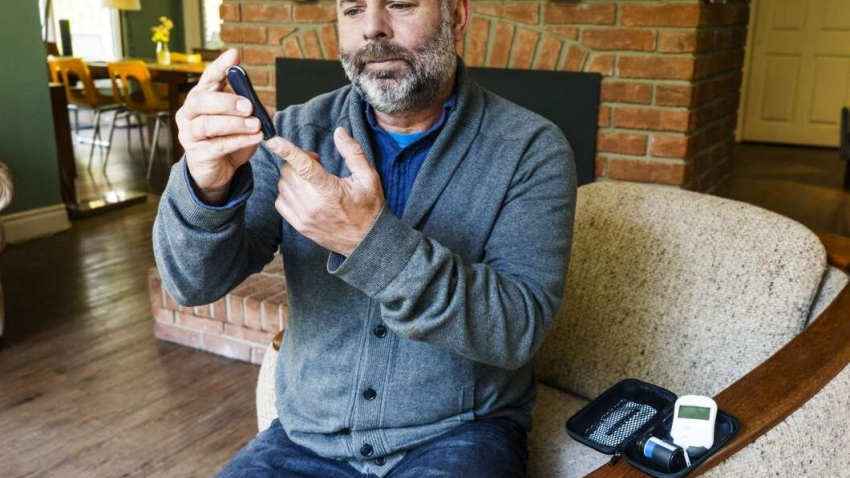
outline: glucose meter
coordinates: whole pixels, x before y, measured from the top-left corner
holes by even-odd
[[[670,434],[674,443],[682,447],[685,451],[686,462],[690,460],[688,447],[703,447],[706,451],[711,448],[714,443],[714,434],[717,411],[717,406],[715,401],[709,397],[692,395],[685,395],[676,400],[672,428]]]
[[[226,76],[231,86],[236,94],[247,99],[252,103],[253,107],[252,116],[259,118],[264,139],[267,140],[276,135],[275,129],[272,120],[262,104],[245,70],[239,66],[232,66],[227,69]]]

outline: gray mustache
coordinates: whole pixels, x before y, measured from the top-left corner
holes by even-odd
[[[371,43],[361,49],[354,55],[353,62],[358,70],[362,70],[369,62],[377,62],[395,59],[403,61],[409,66],[412,64],[411,57],[405,50],[397,45],[388,43]]]

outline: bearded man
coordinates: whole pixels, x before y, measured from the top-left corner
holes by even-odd
[[[351,84],[275,114],[277,136],[264,142],[249,102],[223,91],[225,70],[239,61],[237,51],[229,50],[208,67],[176,117],[186,157],[174,166],[154,224],[154,246],[157,263],[169,292],[184,306],[211,303],[270,262],[279,248],[285,265],[288,295],[288,320],[276,370],[276,406],[279,418],[246,445],[216,476],[220,478],[322,477],[522,477],[528,458],[527,438],[536,392],[531,360],[552,325],[563,294],[573,228],[576,178],[572,152],[561,131],[548,121],[477,86],[455,50],[467,27],[470,0],[340,0],[337,6],[341,61]]]

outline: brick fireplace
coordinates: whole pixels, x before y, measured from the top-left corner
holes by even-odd
[[[277,333],[285,328],[287,313],[287,296],[281,256],[275,256],[274,260],[266,266],[262,272],[252,275],[224,297],[212,304],[196,307],[184,307],[177,304],[167,291],[156,268],[151,268],[149,274],[149,292],[154,323],[154,335],[160,339],[177,343],[234,359],[257,364],[261,364],[267,347]]]
[[[731,0],[722,4],[693,0],[660,1],[594,0],[563,2],[528,0],[502,1],[472,0],[472,15],[467,33],[457,47],[468,66],[521,69],[598,72],[603,76],[595,169],[597,179],[658,183],[721,195],[729,182],[749,9],[748,0]],[[156,336],[244,361],[260,363],[266,346],[277,332],[286,326],[286,292],[279,258],[262,273],[254,275],[220,301],[205,307],[181,308],[167,295],[155,270],[151,270],[150,285]],[[242,61],[265,104],[275,105],[275,57],[338,60],[335,1],[225,0],[220,10],[223,21],[221,36],[226,43],[241,50]]]
[[[693,0],[672,1],[594,0],[563,2],[526,0],[504,1],[472,0],[472,15],[466,35],[457,47],[467,65],[504,68],[601,72],[603,76],[597,149],[596,174],[598,178],[668,184],[702,192],[722,194],[729,179],[731,154],[739,98],[749,5],[745,0],[728,1],[724,4]],[[265,104],[275,105],[274,57],[338,59],[335,1],[225,0],[221,7],[223,41],[241,50],[243,60]]]

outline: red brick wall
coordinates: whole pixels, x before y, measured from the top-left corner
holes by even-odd
[[[621,180],[663,183],[706,192],[721,193],[728,181],[741,78],[749,5],[748,0],[734,0],[722,5],[690,0],[673,1],[593,0],[562,2],[527,0],[502,1],[472,0],[473,11],[466,37],[459,44],[459,51],[468,65],[549,70],[589,71],[604,74],[598,138],[597,177]],[[270,0],[225,0],[221,8],[223,41],[242,50],[243,60],[265,103],[274,105],[275,56],[338,59],[335,4],[332,0],[292,1]]]
[[[199,307],[183,307],[178,305],[165,289],[157,269],[152,267],[149,276],[149,291],[154,322],[154,335],[160,339],[177,343],[243,361],[261,364],[266,349],[276,334],[285,328],[287,313],[287,295],[282,263],[277,256],[262,272],[251,276],[223,298],[212,304]]]

